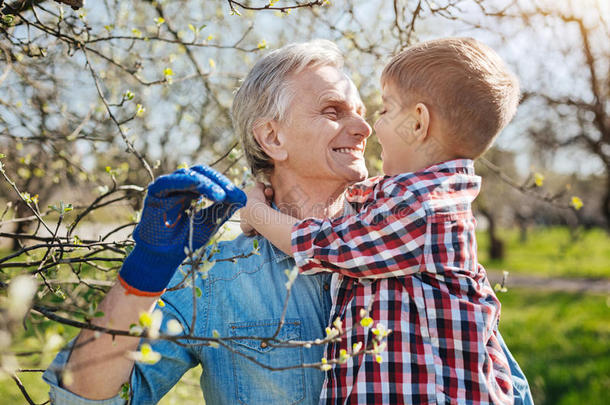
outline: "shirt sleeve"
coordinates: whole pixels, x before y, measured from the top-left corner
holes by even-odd
[[[513,388],[514,400],[514,405],[534,405],[534,404],[529,384],[526,377],[512,354],[509,350],[501,335],[500,331],[496,331],[496,336],[501,347],[508,361],[510,369]]]
[[[295,224],[292,230],[291,242],[293,255],[303,274],[310,274],[322,271],[333,271],[349,277],[360,278],[383,278],[403,276],[415,273],[419,270],[425,238],[426,224],[426,214],[424,208],[413,193],[399,184],[388,184],[379,192],[375,193],[375,200],[365,207],[358,214],[345,216],[335,219],[307,219]]]
[[[135,363],[131,376],[130,384],[132,400],[130,404],[147,404],[156,403],[177,383],[185,372],[199,363],[189,348],[167,340],[147,341],[151,346],[152,350],[161,354],[161,359],[153,365],[139,363]],[[103,400],[92,400],[84,398],[73,393],[61,386],[61,377],[70,354],[75,338],[64,349],[60,351],[52,363],[44,373],[43,378],[50,387],[49,395],[52,404],[73,405],[123,405],[127,402],[118,394],[114,397]],[[177,319],[186,331],[184,315],[172,303],[172,297],[163,295],[163,300],[165,304],[161,309],[163,314],[163,321],[160,332],[166,332],[167,322],[171,319]]]
[[[161,354],[161,358],[156,364],[135,363],[131,379],[132,392],[130,405],[135,405],[157,403],[173,388],[187,371],[199,364],[197,357],[189,347],[191,341],[181,340],[179,344],[175,342],[166,340],[147,341],[151,346],[152,350]],[[163,315],[163,321],[160,331],[167,333],[167,322],[172,319],[177,319],[185,333],[188,333],[192,306],[190,302],[186,305],[179,306],[179,302],[174,303],[171,293],[166,293],[161,297],[165,305],[161,308]]]
[[[127,402],[118,394],[114,397],[103,400],[90,400],[77,395],[60,386],[61,377],[66,364],[68,360],[72,345],[74,344],[75,338],[65,348],[60,351],[51,364],[43,374],[43,379],[50,387],[49,396],[52,404],[73,405],[122,405]]]

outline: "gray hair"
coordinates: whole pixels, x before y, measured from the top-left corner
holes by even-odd
[[[335,44],[327,40],[318,39],[308,42],[290,44],[271,52],[256,63],[244,80],[234,99],[232,109],[232,118],[235,131],[239,134],[247,161],[254,176],[268,174],[274,166],[272,161],[259,145],[253,134],[253,130],[258,121],[265,119],[274,119],[280,121],[285,121],[287,117],[287,110],[295,95],[289,84],[290,77],[308,67],[322,66],[327,65],[342,69],[344,61],[341,53]]]

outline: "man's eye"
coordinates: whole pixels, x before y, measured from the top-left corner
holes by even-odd
[[[323,109],[323,114],[328,115],[337,116],[338,114],[337,110],[334,108],[328,108],[324,110]]]

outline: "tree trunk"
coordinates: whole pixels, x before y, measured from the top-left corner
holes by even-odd
[[[601,208],[606,224],[606,230],[610,231],[610,167],[606,167],[606,182],[605,193],[603,199]]]
[[[14,203],[15,215],[16,218],[21,218],[25,214],[27,207],[23,201],[19,200]],[[16,227],[14,231],[15,234],[19,234],[26,233],[29,228],[30,222],[18,222]],[[14,253],[22,248],[21,241],[17,238],[12,239],[12,244],[11,248]]]
[[[520,232],[520,241],[523,245],[527,242],[528,234],[528,229],[529,217],[525,215],[518,211],[515,214],[515,219],[519,228]]]
[[[498,237],[497,232],[496,221],[490,211],[483,207],[479,207],[481,214],[487,219],[488,223],[489,249],[489,255],[490,259],[495,260],[503,260],[505,256],[504,246],[504,242]]]

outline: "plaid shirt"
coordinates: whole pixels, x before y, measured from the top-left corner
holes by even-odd
[[[353,328],[342,340],[327,347],[327,358],[338,358],[341,348],[351,352],[353,344],[359,342],[370,346],[373,339],[371,328],[360,326],[360,309],[371,306],[370,317],[393,331],[387,338],[387,349],[383,352],[381,365],[370,355],[351,357],[346,363],[327,372],[320,403],[337,404],[513,404],[511,377],[508,362],[496,337],[500,306],[483,268],[477,261],[474,218],[470,206],[480,190],[480,177],[475,176],[472,160],[454,160],[436,165],[419,172],[368,180],[350,189],[347,194],[348,201],[357,207],[359,213],[334,219],[305,219],[294,226],[292,234],[292,249],[297,264],[304,274],[333,270],[333,308],[330,319],[342,318],[344,328]]]

